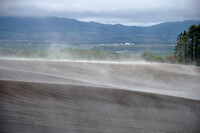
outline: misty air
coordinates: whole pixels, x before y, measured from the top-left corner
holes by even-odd
[[[73,1],[67,0],[42,0],[27,1],[23,0],[0,0],[0,132],[5,133],[127,133],[200,133],[200,31],[200,2],[197,0],[170,0],[166,1],[154,0],[77,0]]]

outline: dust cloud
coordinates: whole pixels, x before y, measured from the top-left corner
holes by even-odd
[[[70,61],[28,60],[20,59],[0,59],[0,132],[16,133],[14,132],[27,133],[47,132],[50,133],[64,133],[68,132],[73,133],[107,133],[114,132],[118,133],[131,132],[156,133],[167,132],[185,132],[196,133],[200,131],[199,125],[200,121],[199,113],[200,107],[199,101],[200,97],[199,81],[200,77],[200,68],[195,66],[189,66],[170,64],[166,64],[142,62],[124,62]]]
[[[192,99],[200,99],[200,91],[199,87],[200,83],[200,68],[195,66],[189,66],[172,64],[156,63],[151,63],[142,61],[140,62],[119,62],[97,61],[58,61],[38,60],[4,59],[0,59],[0,67],[1,73],[0,80],[11,80],[33,82],[42,82],[49,83],[68,84],[92,86],[106,86],[112,88],[130,90],[152,93],[174,96]]]

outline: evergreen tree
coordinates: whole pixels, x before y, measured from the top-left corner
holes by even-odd
[[[188,32],[184,31],[184,32],[179,34],[177,38],[177,45],[175,47],[175,51],[174,55],[178,62],[183,63],[188,63],[195,62],[198,66],[200,63],[200,25],[197,26],[193,25],[189,28]]]
[[[200,63],[200,26],[199,24],[196,28],[195,37],[196,35],[195,42],[195,61],[198,63]]]
[[[189,41],[190,41],[189,45],[191,60],[193,63],[194,59],[194,45],[195,35],[196,27],[197,26],[193,25],[191,26],[190,27],[188,33]]]

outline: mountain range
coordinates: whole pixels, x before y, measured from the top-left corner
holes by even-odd
[[[178,34],[186,30],[193,24],[197,25],[200,24],[200,21],[189,20],[180,22],[173,22],[159,23],[161,24],[145,27],[130,26],[126,26],[119,24],[112,25],[110,24],[103,24],[95,22],[84,22],[73,19],[66,18],[52,17],[0,17],[0,41],[18,41],[22,40],[34,43],[62,43],[71,45],[88,44],[98,44],[121,43],[147,44],[176,44],[176,39]]]

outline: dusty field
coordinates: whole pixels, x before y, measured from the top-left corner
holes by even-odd
[[[196,133],[200,132],[200,87],[200,68],[197,67],[161,64],[139,63],[128,63],[130,64],[121,63],[69,62],[44,61],[22,60],[10,60],[0,59],[0,132],[20,132],[25,133],[46,132],[50,132],[95,133],[123,133],[127,132],[140,133],[172,132],[189,133]]]

